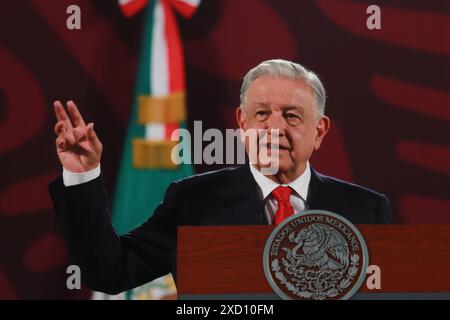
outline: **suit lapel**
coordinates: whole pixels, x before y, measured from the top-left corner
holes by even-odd
[[[263,225],[268,223],[264,212],[264,202],[260,198],[257,184],[250,171],[248,163],[235,169],[235,173],[229,184],[225,198],[231,213],[230,218],[233,224],[252,225]],[[322,175],[311,166],[311,178],[308,189],[308,194],[306,202],[306,209],[327,209],[327,188]]]
[[[234,175],[233,180],[230,185],[230,192],[228,196],[229,203],[233,203],[234,207],[232,211],[235,220],[240,224],[247,224],[251,225],[260,224],[264,225],[268,223],[264,211],[264,201],[260,199],[257,184],[250,171],[248,163],[237,168]],[[311,178],[308,189],[308,194],[306,202],[306,209],[326,209],[327,205],[326,184],[322,175],[311,166]]]
[[[229,192],[226,198],[228,203],[232,206],[231,210],[235,224],[250,225],[254,225],[267,224],[266,218],[264,212],[264,202],[260,198],[258,191],[258,187],[250,171],[249,164],[245,164],[237,168],[229,186]]]
[[[324,195],[325,190],[324,185],[323,177],[319,173],[314,170],[311,165],[311,177],[308,190],[308,194],[306,202],[306,209],[320,209],[323,207]]]

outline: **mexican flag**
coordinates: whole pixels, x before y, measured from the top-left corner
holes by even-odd
[[[201,0],[118,0],[125,16],[131,16],[145,8],[147,13],[143,36],[139,68],[131,115],[125,141],[112,211],[112,223],[120,234],[126,233],[146,221],[163,198],[166,189],[172,181],[191,175],[193,171],[192,166],[184,164],[175,165],[171,158],[172,149],[179,141],[170,141],[173,131],[185,125],[186,116],[184,67],[183,52],[175,16],[175,11],[186,17],[192,16]],[[151,283],[114,297],[98,293],[94,293],[94,299],[157,299],[176,294],[175,283],[170,275],[156,280]]]

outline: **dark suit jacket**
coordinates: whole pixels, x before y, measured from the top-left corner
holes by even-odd
[[[141,285],[170,272],[176,277],[176,252],[177,226],[186,225],[196,226],[205,225],[256,225],[267,224],[264,212],[264,203],[259,197],[257,185],[247,164],[236,168],[230,168],[193,176],[173,183],[168,188],[163,201],[147,221],[128,234],[121,236],[116,233],[110,222],[110,214],[107,204],[107,198],[101,176],[87,183],[75,186],[64,187],[61,177],[50,184],[49,188],[56,213],[59,218],[64,236],[72,262],[80,266],[83,280],[88,286],[95,290],[113,294]],[[382,223],[389,223],[391,218],[388,199],[383,195],[362,187],[322,175],[311,168],[312,172],[306,204],[307,209],[318,209],[327,210],[340,214],[355,224]]]

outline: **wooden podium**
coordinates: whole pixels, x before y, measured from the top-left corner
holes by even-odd
[[[265,277],[263,269],[262,258],[265,242],[274,227],[268,226],[234,226],[232,227],[180,227],[178,231],[178,294],[180,299],[279,299],[272,290]],[[378,265],[381,270],[381,289],[369,290],[365,281],[353,299],[450,299],[450,225],[356,225],[365,239],[369,252],[369,265]]]

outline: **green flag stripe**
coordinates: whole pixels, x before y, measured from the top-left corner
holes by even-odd
[[[140,94],[151,94],[149,86],[150,68],[151,43],[153,19],[153,14],[156,1],[150,1],[147,12],[147,18],[143,36],[143,40],[137,81],[134,100],[122,155],[122,159],[116,187],[112,213],[112,222],[117,231],[121,234],[128,232],[141,224],[151,215],[158,204],[162,201],[165,191],[170,183],[175,180],[188,176],[192,174],[192,165],[181,165],[175,170],[152,169],[140,170],[134,169],[132,165],[132,142],[133,138],[141,138],[145,137],[145,126],[137,125],[137,108],[136,97]]]

